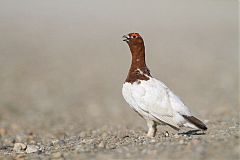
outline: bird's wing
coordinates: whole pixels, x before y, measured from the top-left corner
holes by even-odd
[[[169,99],[172,107],[174,111],[180,114],[181,115],[191,116],[191,113],[187,106],[183,103],[181,99],[177,96],[176,96],[170,89],[168,93],[169,95]]]
[[[136,84],[136,86],[132,88],[136,91],[132,92],[133,99],[135,99],[135,103],[138,107],[144,111],[150,113],[148,114],[152,116],[158,121],[160,121],[168,124],[173,127],[177,129],[179,127],[173,117],[175,113],[172,106],[171,107],[171,102],[169,96],[169,89],[161,82],[153,78],[149,79],[151,80],[145,81],[141,81],[141,84]]]

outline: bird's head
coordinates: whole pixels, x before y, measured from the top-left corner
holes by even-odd
[[[128,34],[123,36],[124,40],[123,38],[123,41],[126,41],[130,47],[133,46],[138,45],[136,46],[141,45],[145,44],[144,43],[142,38],[139,33],[130,33]]]

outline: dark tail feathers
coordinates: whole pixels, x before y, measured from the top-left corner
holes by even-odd
[[[189,116],[183,115],[183,117],[191,123],[193,124],[200,129],[205,130],[207,130],[207,128],[205,124],[201,121],[195,117],[193,116]]]

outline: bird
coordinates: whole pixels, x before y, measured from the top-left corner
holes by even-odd
[[[204,131],[207,130],[207,126],[203,122],[197,118],[193,116],[189,109],[178,96],[173,93],[164,83],[158,80],[151,75],[149,70],[146,64],[145,57],[145,48],[144,41],[142,37],[139,33],[130,33],[123,36],[123,40],[128,44],[131,54],[132,59],[130,68],[126,79],[122,87],[122,94],[125,100],[135,112],[137,112],[141,117],[145,119],[148,127],[147,137],[155,137],[157,129],[157,125],[167,125],[178,131],[183,127],[185,127]]]

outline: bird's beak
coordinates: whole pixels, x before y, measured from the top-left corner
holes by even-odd
[[[127,35],[125,35],[121,38],[124,38],[123,41],[129,42],[130,37]]]

